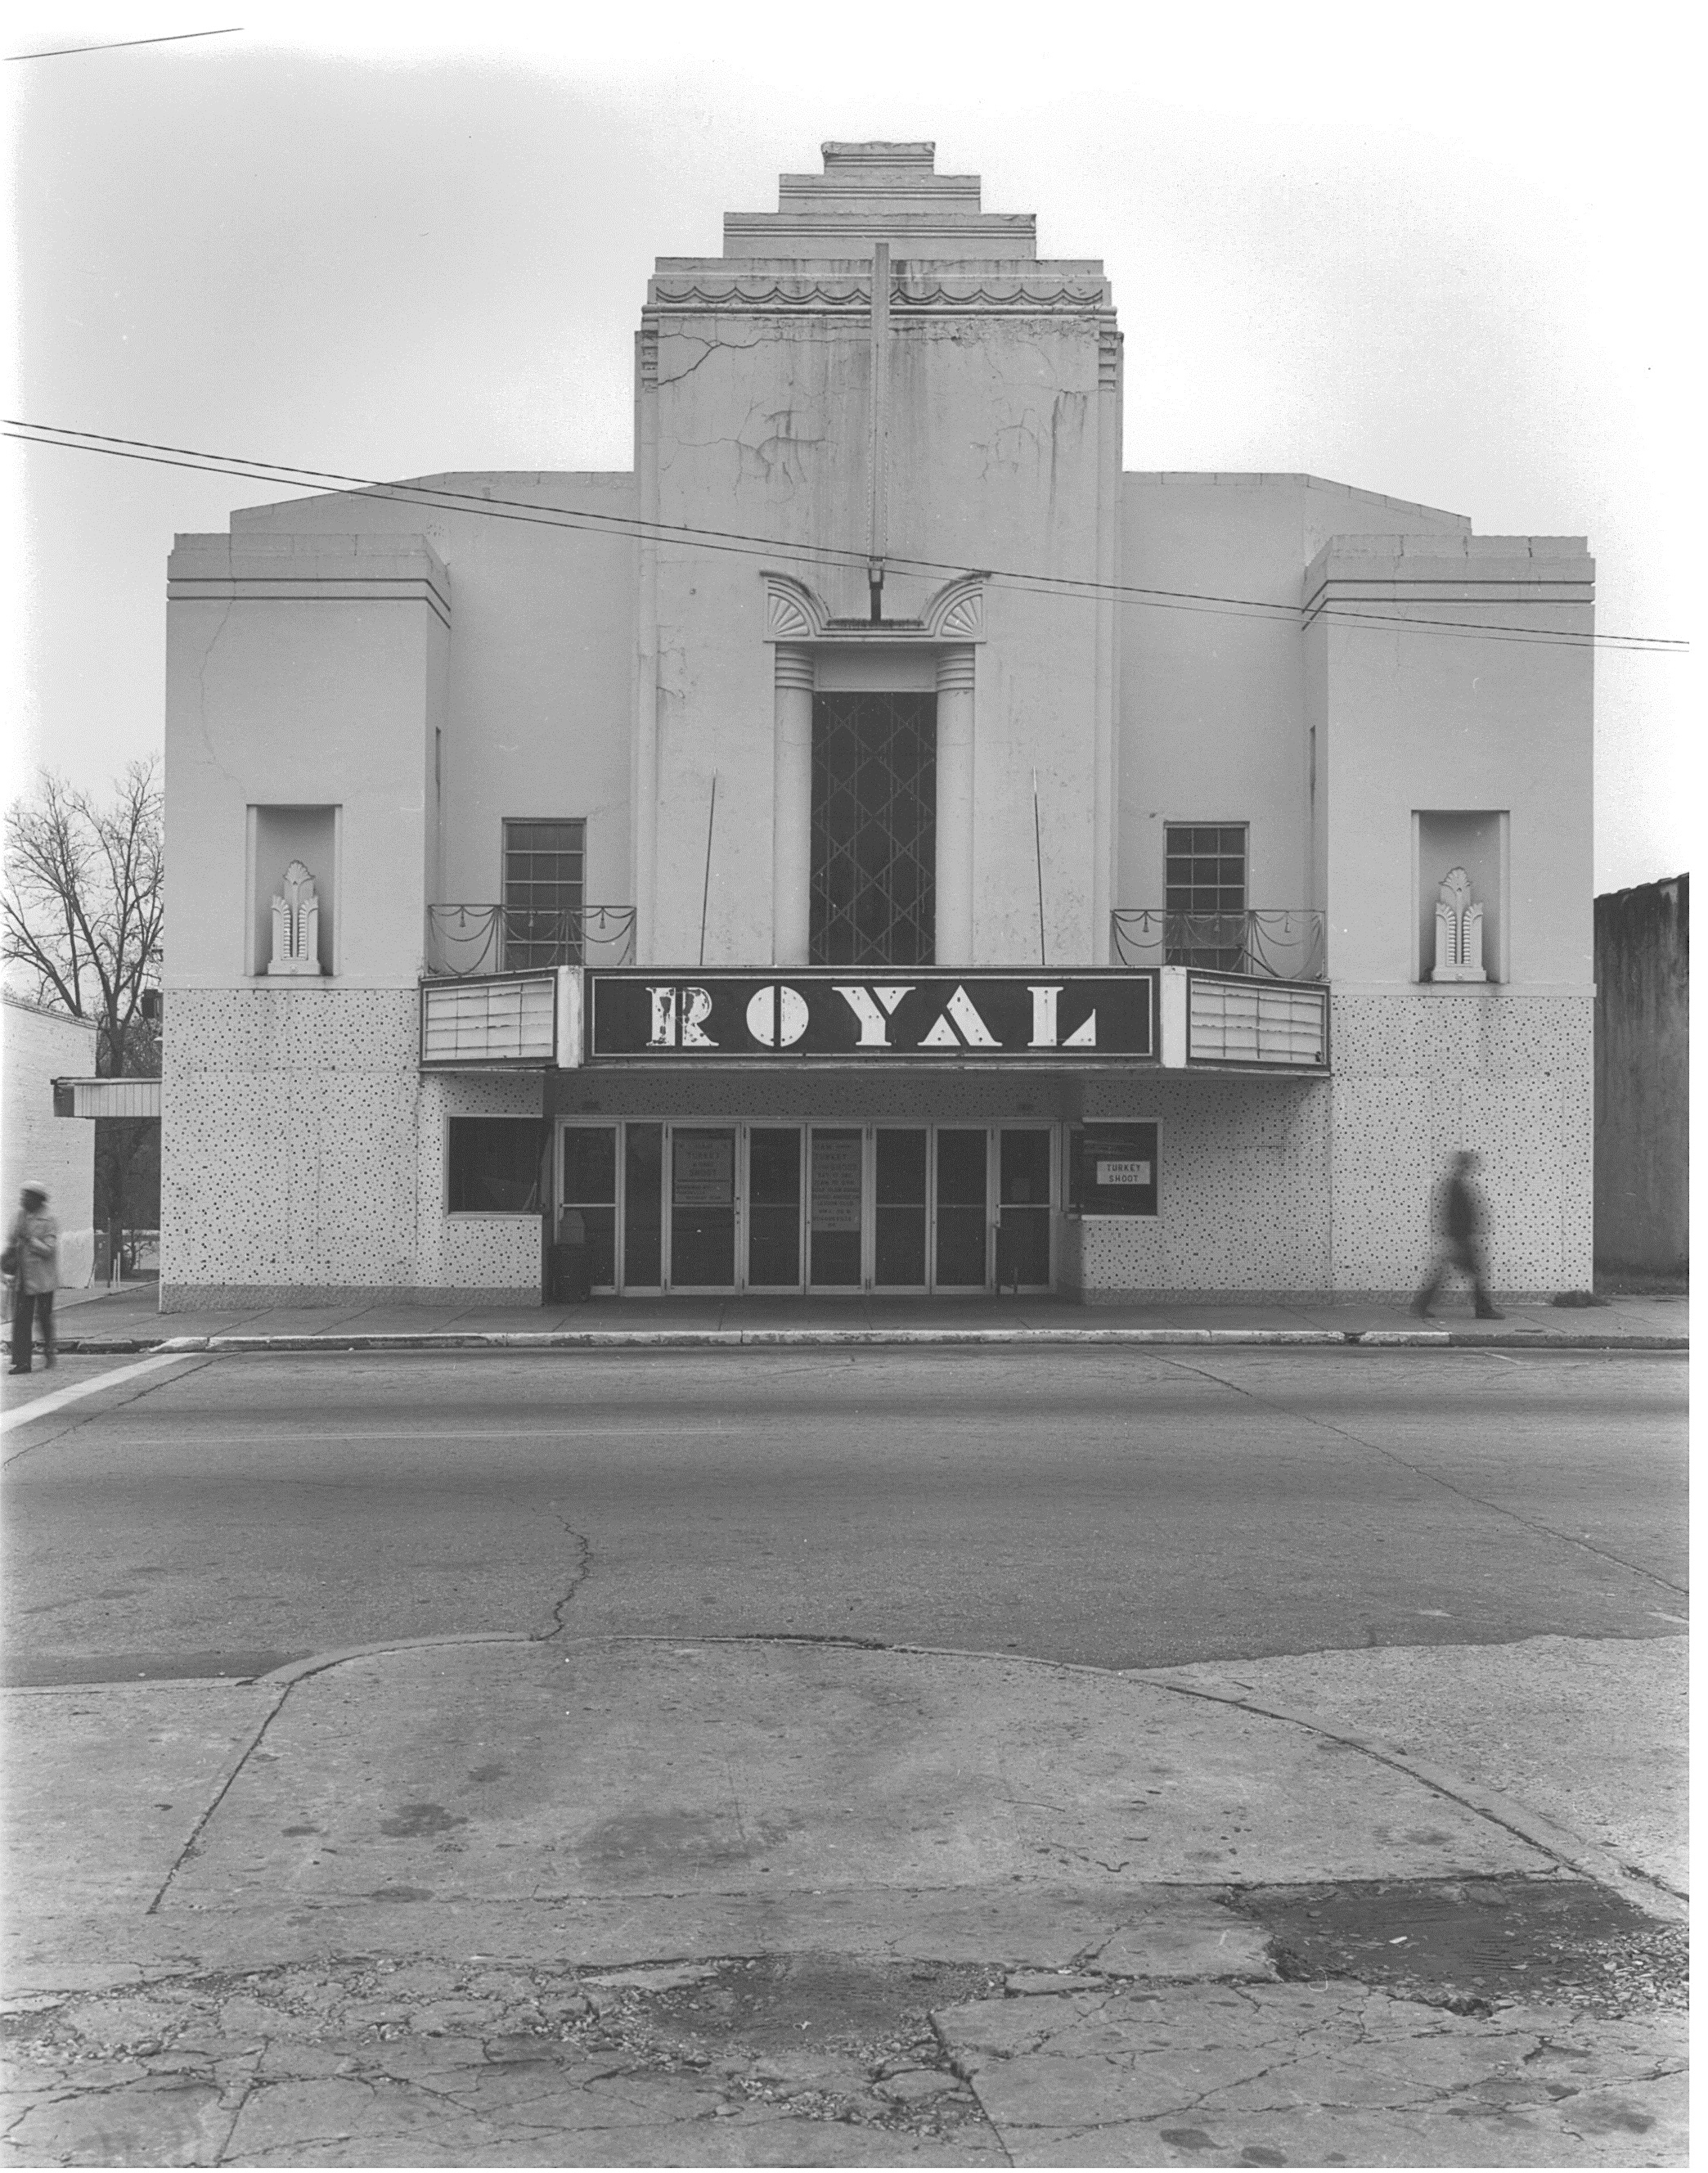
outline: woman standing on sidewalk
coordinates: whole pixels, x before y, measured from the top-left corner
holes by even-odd
[[[56,1361],[56,1335],[52,1297],[59,1284],[59,1232],[57,1221],[46,1210],[47,1195],[45,1188],[31,1181],[22,1188],[19,1210],[8,1234],[7,1251],[15,1278],[10,1371],[14,1375],[31,1371],[33,1320],[40,1319],[46,1367],[51,1368]]]

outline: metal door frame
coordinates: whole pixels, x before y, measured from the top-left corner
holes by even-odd
[[[1050,1136],[1048,1222],[1049,1233],[1048,1283],[1021,1285],[1022,1294],[1046,1295],[1057,1288],[1069,1125],[1054,1119],[967,1124],[875,1120],[860,1123],[811,1117],[608,1116],[562,1113],[556,1118],[552,1155],[552,1241],[558,1242],[563,1217],[567,1131],[572,1127],[612,1129],[616,1135],[614,1284],[595,1286],[604,1294],[627,1294],[627,1130],[629,1124],[660,1124],[661,1135],[660,1281],[637,1288],[637,1294],[734,1295],[753,1290],[766,1295],[859,1296],[868,1293],[922,1297],[990,1295],[996,1291],[997,1232],[1001,1214],[1000,1139],[1006,1130],[1045,1130]],[[674,1142],[677,1130],[734,1132],[734,1281],[729,1284],[677,1286],[672,1277]],[[752,1285],[748,1278],[750,1135],[753,1130],[794,1130],[800,1135],[799,1279],[792,1284]],[[861,1257],[859,1284],[815,1286],[811,1281],[811,1134],[816,1130],[859,1133],[861,1145]],[[926,1140],[924,1282],[881,1286],[876,1282],[876,1135],[881,1130],[924,1131]],[[937,1285],[937,1136],[943,1130],[984,1132],[986,1142],[985,1260],[983,1285]]]

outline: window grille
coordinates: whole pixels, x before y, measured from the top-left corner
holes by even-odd
[[[514,971],[581,962],[580,912],[585,895],[585,819],[542,821],[508,819],[504,825],[503,852],[504,967]]]
[[[926,693],[819,693],[814,702],[810,945],[813,964],[922,966],[935,959],[935,695]]]
[[[1247,945],[1247,824],[1170,824],[1166,827],[1165,910],[1166,915],[1165,963],[1234,973],[1244,971]]]

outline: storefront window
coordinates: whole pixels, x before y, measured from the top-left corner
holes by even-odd
[[[1073,1131],[1070,1141],[1069,1204],[1071,1210],[1088,1214],[1155,1216],[1158,1211],[1158,1126],[1153,1122],[1133,1124],[1090,1124]]]
[[[544,1204],[541,1170],[547,1136],[545,1124],[537,1119],[497,1118],[455,1118],[450,1119],[447,1202],[449,1212],[540,1213]]]

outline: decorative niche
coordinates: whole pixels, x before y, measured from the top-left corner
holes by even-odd
[[[1414,812],[1414,980],[1470,989],[1506,980],[1509,929],[1507,865],[1509,816],[1505,810]]]
[[[337,973],[339,810],[337,806],[251,805],[249,811],[247,972],[268,981],[303,981],[330,977]]]

